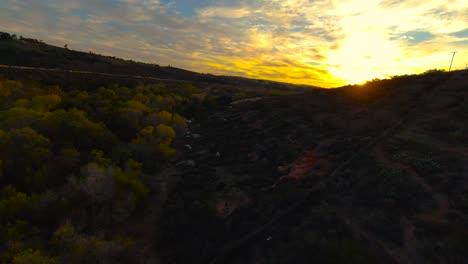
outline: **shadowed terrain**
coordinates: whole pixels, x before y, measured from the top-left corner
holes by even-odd
[[[166,207],[163,244],[175,250],[174,256],[180,264],[189,261],[203,263],[307,263],[311,261],[322,263],[465,263],[467,256],[463,249],[467,246],[467,177],[468,151],[466,127],[468,72],[449,73],[443,73],[373,82],[366,85],[277,97],[264,96],[261,100],[233,104],[192,124],[191,130],[201,137],[186,141],[195,148],[187,156],[198,165],[179,174],[180,182],[168,201]]]

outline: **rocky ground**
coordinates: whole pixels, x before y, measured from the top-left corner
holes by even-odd
[[[253,100],[232,103],[205,117],[193,120],[190,132],[181,144],[186,145],[186,154],[177,161],[174,189],[167,197],[161,219],[162,233],[155,235],[157,247],[162,248],[164,263],[461,263],[467,263],[468,233],[468,127],[467,118],[468,72],[458,72],[397,79],[358,87],[348,87],[332,90],[321,90],[286,96],[258,96]]]

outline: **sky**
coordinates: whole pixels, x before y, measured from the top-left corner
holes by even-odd
[[[451,69],[464,69],[468,62],[468,0],[228,0],[17,0],[0,0],[0,31],[42,40],[52,45],[63,46],[67,44],[70,49],[86,51],[162,65],[169,65],[203,73],[229,75],[327,87],[335,87],[347,84],[361,83],[367,80],[403,74],[420,73],[433,68],[448,70],[453,51],[458,51]]]

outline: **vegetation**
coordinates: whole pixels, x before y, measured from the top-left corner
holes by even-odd
[[[187,107],[193,107],[192,95],[197,89],[189,85],[181,85],[173,89],[165,89],[164,85],[140,86],[133,89],[117,85],[87,91],[70,89],[66,90],[56,86],[45,86],[33,81],[0,80],[0,184],[2,188],[0,198],[0,263],[85,263],[116,259],[132,248],[131,238],[115,237],[114,231],[117,226],[124,224],[127,218],[144,203],[152,191],[143,180],[159,170],[163,164],[175,154],[174,141],[185,133],[187,124],[183,114]]]

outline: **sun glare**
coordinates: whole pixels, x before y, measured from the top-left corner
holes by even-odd
[[[346,82],[350,83],[359,84],[371,79],[383,77],[386,72],[380,71],[378,67],[384,64],[388,65],[395,64],[396,60],[401,56],[401,51],[395,44],[389,41],[387,36],[382,32],[378,30],[373,30],[372,28],[355,25],[358,26],[358,30],[349,28],[350,32],[340,46],[338,50],[330,52],[328,56],[331,65],[338,65],[330,68],[332,74]],[[349,21],[351,28],[354,24],[353,21]]]

